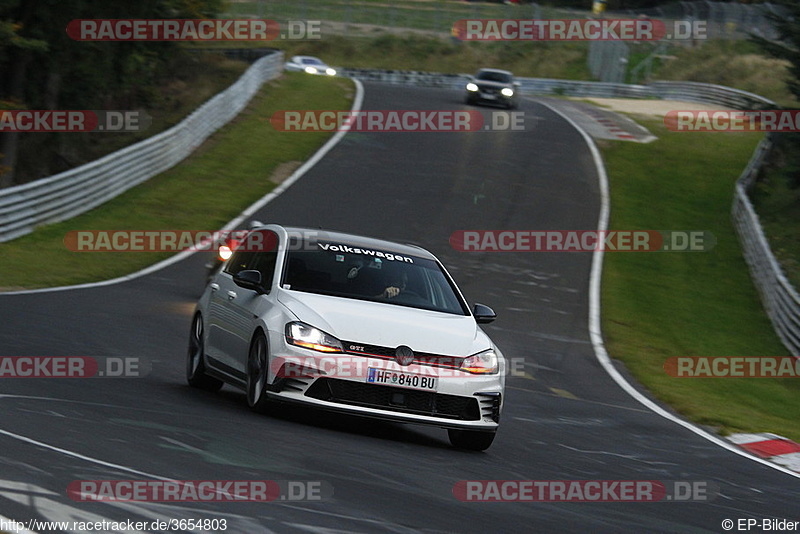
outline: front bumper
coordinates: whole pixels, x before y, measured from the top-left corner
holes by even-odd
[[[504,96],[498,89],[497,91],[491,90],[480,89],[477,91],[467,91],[466,95],[469,100],[474,102],[493,103],[501,105],[508,105],[516,102],[517,95],[516,91],[513,96]]]
[[[503,379],[500,373],[492,375],[476,375],[461,371],[414,364],[404,367],[391,360],[348,354],[325,354],[284,344],[287,354],[272,355],[270,366],[272,373],[268,394],[275,400],[303,404],[329,410],[386,420],[431,425],[450,428],[492,431],[498,428],[503,399]],[[427,377],[435,377],[437,381],[435,391],[388,384],[369,383],[367,377],[370,368]]]

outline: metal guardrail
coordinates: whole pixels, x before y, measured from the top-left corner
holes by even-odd
[[[527,94],[542,95],[586,97],[652,98],[656,97],[647,86],[605,82],[578,81],[535,78],[516,78],[521,84],[522,91]]]
[[[765,98],[755,94],[719,85],[691,82],[660,81],[648,83],[655,96],[662,99],[672,99],[718,105],[741,110],[754,110],[772,108],[776,107],[775,103]]]
[[[774,103],[758,95],[723,86],[702,83],[662,81],[641,85],[619,83],[516,77],[523,93],[533,95],[546,95],[588,97],[674,99],[719,105],[736,109],[761,109],[775,107]],[[428,72],[395,70],[343,68],[339,70],[342,75],[367,81],[453,89],[462,89],[470,75],[464,74],[448,74]]]
[[[761,296],[765,308],[779,337],[795,357],[800,357],[800,295],[786,278],[770,248],[754,208],[747,194],[771,148],[771,142],[765,139],[757,148],[749,164],[736,183],[732,211],[732,218],[754,283]],[[613,97],[670,99],[696,102],[744,110],[757,110],[777,107],[775,103],[758,95],[723,86],[701,83],[660,81],[644,85],[528,78],[518,78],[523,93],[531,95],[557,95],[581,97]],[[359,69],[345,69],[349,74],[364,80],[441,87],[462,91],[468,75],[448,75],[425,72],[393,71]]]
[[[733,222],[738,234],[746,261],[765,308],[779,337],[794,356],[800,358],[800,295],[784,275],[769,245],[748,194],[772,146],[770,139],[766,137],[758,146],[746,169],[736,183],[732,211]]]
[[[381,69],[351,68],[339,68],[338,71],[341,76],[356,78],[363,81],[373,81],[396,84],[404,84],[427,87],[435,87],[455,89],[466,83],[467,76],[460,74],[448,74],[418,71],[412,71]]]
[[[283,54],[279,52],[260,58],[232,85],[206,102],[178,124],[161,133],[84,165],[44,179],[0,190],[0,243],[28,234],[40,225],[59,222],[79,215],[117,196],[127,190],[172,167],[184,159],[213,133],[232,119],[245,107],[263,83],[279,75],[283,69]]]

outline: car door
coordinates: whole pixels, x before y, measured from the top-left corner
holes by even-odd
[[[209,357],[215,359],[210,364],[220,370],[241,380],[245,380],[246,364],[249,347],[258,317],[271,308],[271,290],[277,257],[277,235],[269,230],[256,230],[253,232],[268,233],[266,239],[271,245],[262,249],[247,245],[253,242],[249,235],[235,252],[212,284],[211,289],[209,327],[209,345],[215,349],[208,352]],[[255,270],[261,272],[262,292],[237,286],[232,277],[243,270]]]

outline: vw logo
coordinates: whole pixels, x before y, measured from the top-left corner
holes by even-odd
[[[399,365],[403,366],[407,366],[414,361],[415,356],[413,351],[409,346],[402,345],[396,348],[395,355],[395,360]]]

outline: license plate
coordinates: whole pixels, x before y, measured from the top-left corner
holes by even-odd
[[[481,96],[485,99],[490,100],[494,100],[498,97],[496,95],[492,94],[484,94]]]
[[[435,392],[437,387],[437,377],[387,370],[383,369],[369,368],[366,382],[378,384],[388,385]]]

